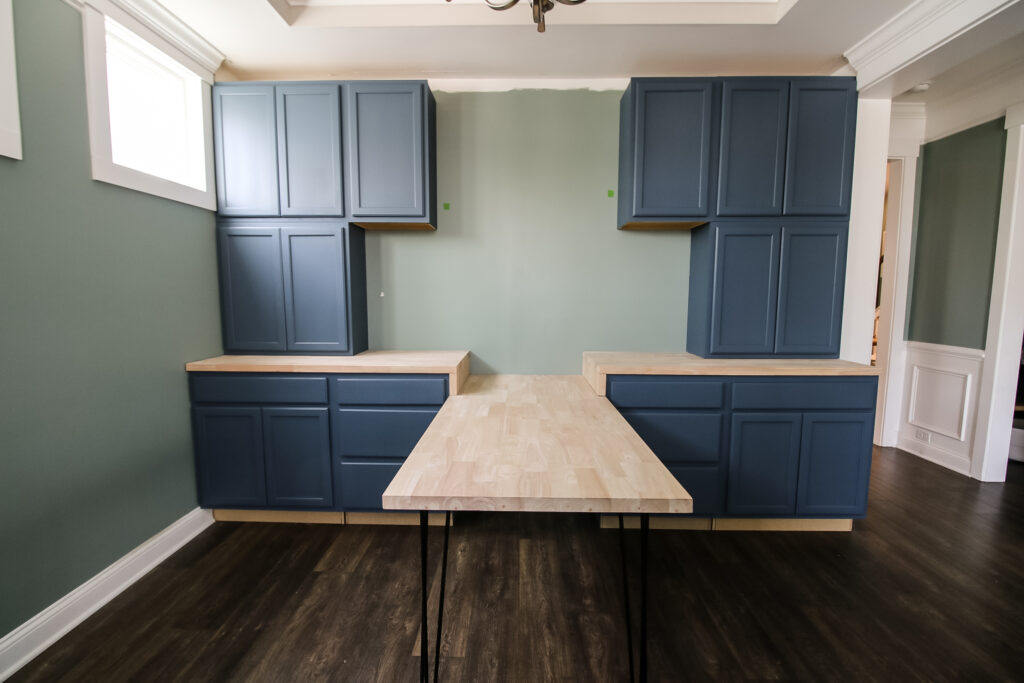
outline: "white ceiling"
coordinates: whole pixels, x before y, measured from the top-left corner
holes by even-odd
[[[161,0],[162,4],[228,56],[220,79],[395,78],[468,79],[609,79],[648,75],[831,74],[846,64],[842,52],[905,8],[912,0],[716,0],[697,3],[671,0],[594,0],[578,7],[558,6],[548,15],[547,33],[536,33],[526,0],[504,13],[483,8],[483,0],[393,0],[387,5],[359,0]],[[584,23],[583,12],[595,9],[628,13],[632,4],[665,20],[649,25],[621,23]],[[370,26],[343,26],[346,11],[369,10],[376,12]],[[468,24],[455,12],[471,9],[484,18]],[[409,17],[414,4],[428,19]],[[509,24],[479,25],[494,16]],[[686,19],[684,13],[702,10],[706,13]],[[699,20],[724,23],[668,23]],[[380,12],[389,8],[391,18]]]

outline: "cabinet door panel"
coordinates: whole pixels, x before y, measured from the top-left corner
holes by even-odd
[[[788,215],[848,215],[850,210],[850,191],[852,179],[855,124],[857,97],[854,79],[797,79],[792,82],[790,93],[789,127],[787,144],[784,213]]]
[[[271,506],[290,507],[329,507],[333,504],[328,413],[327,407],[276,407],[262,409],[268,502]]]
[[[725,510],[724,481],[722,474],[722,470],[719,465],[693,464],[677,466],[669,465],[668,469],[693,498],[693,515],[705,515],[722,514]]]
[[[872,444],[874,414],[870,412],[809,414],[804,415],[801,445],[797,513],[811,515],[839,515],[862,516],[866,511]]]
[[[721,439],[722,413],[687,413],[675,411],[667,411],[630,409],[621,411],[624,417],[651,450],[665,463],[675,463],[696,461],[719,462],[719,450]]]
[[[279,189],[281,214],[310,216],[325,215],[343,215],[340,99],[340,85],[279,85],[276,91],[278,156],[280,163]]]
[[[260,409],[256,407],[198,407],[193,409],[196,461],[200,505],[206,508],[239,506],[248,507],[265,506],[267,499],[266,494]]]
[[[344,228],[331,226],[286,227],[280,232],[283,245],[284,297],[287,320],[288,350],[301,351],[331,351],[342,353],[350,351],[345,243],[343,237]]]
[[[285,319],[280,234],[278,228],[232,227],[220,226],[218,233],[224,345],[226,351],[286,351]]]
[[[242,86],[215,87],[213,96],[215,153],[218,203],[218,210],[221,215],[273,216],[279,214],[278,193],[278,179],[274,87],[269,85],[257,86]]]
[[[382,509],[382,494],[401,467],[399,463],[340,462],[337,487],[341,500],[341,507],[346,510],[378,511]]]
[[[845,281],[846,240],[847,229],[844,224],[829,226],[784,226],[782,230],[778,307],[775,346],[776,354],[838,355],[841,331],[843,292]]]
[[[635,216],[658,217],[700,217],[708,214],[708,183],[712,117],[713,84],[704,79],[666,79],[642,82],[637,85],[635,120],[634,201],[633,212]]]
[[[781,214],[784,179],[784,161],[789,85],[787,80],[765,79],[740,80],[728,79],[723,85],[723,103],[721,133],[718,198],[718,214],[724,216],[762,215],[769,216]]]
[[[424,87],[422,83],[393,82],[389,83],[354,83],[349,86],[347,119],[349,154],[349,177],[351,190],[352,215],[358,217],[367,216],[422,217],[426,215],[425,201],[424,131],[425,127]]]
[[[763,514],[772,515],[790,515],[794,513],[796,502],[801,417],[800,413],[738,413],[733,415],[730,450],[728,506],[729,513],[739,515]]]
[[[715,354],[770,354],[774,349],[774,341],[778,284],[778,271],[781,227],[774,223],[752,223],[741,225],[713,225],[716,239],[710,353]]]

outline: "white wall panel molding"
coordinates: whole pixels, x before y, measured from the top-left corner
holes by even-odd
[[[5,680],[60,638],[142,577],[177,550],[212,524],[214,520],[210,511],[196,508],[109,566],[101,572],[23,624],[0,639],[0,680]]]
[[[844,55],[858,73],[858,85],[861,90],[870,88],[1018,2],[1018,0],[918,0],[846,51]]]
[[[971,473],[971,441],[977,410],[979,380],[985,360],[984,352],[979,350],[916,342],[907,342],[907,352],[904,408],[897,444],[902,449],[966,475]]]
[[[0,155],[15,159],[22,159],[22,143],[18,94],[12,0],[0,0]]]

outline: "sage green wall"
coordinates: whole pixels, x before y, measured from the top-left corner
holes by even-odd
[[[515,91],[499,93],[437,93],[438,200],[442,205],[437,233],[367,232],[370,347],[386,349],[471,349],[474,372],[533,373],[579,373],[583,350],[685,350],[690,235],[678,232],[650,233],[616,231],[616,200],[607,191],[617,187],[619,93],[583,91]]]
[[[58,0],[14,0],[14,14],[24,161],[0,160],[0,449],[0,637],[196,506],[185,361],[221,352],[213,217],[212,213],[90,180],[80,13]]]
[[[909,313],[908,340],[979,349],[985,346],[1001,192],[1006,140],[1004,122],[1001,118],[922,146],[922,151]]]

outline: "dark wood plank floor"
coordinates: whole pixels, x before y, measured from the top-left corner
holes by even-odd
[[[1007,484],[981,484],[892,449],[876,449],[868,517],[850,533],[651,532],[651,680],[1020,680],[1024,675],[1024,465],[1011,463]],[[414,527],[352,527],[221,523],[214,526],[49,649],[15,676],[14,681],[414,681],[418,675],[418,530]],[[449,681],[627,681],[617,532],[598,530],[592,517],[562,515],[464,514],[453,530],[441,677]],[[431,550],[437,559],[441,534],[433,528]]]

